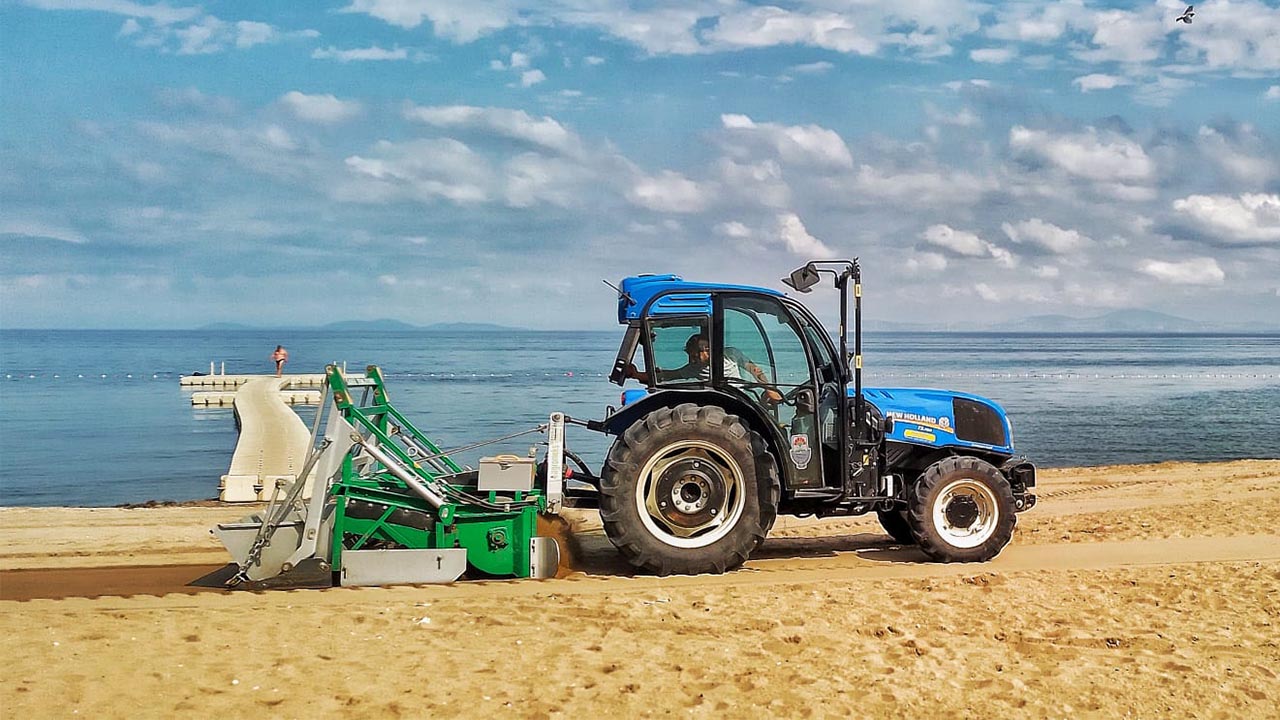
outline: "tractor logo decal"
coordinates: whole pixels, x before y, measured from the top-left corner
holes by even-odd
[[[948,433],[952,433],[950,417],[945,416],[937,417],[899,411],[888,411],[887,416],[899,422],[914,423],[924,432],[935,430]]]
[[[937,439],[934,433],[910,429],[908,429],[903,432],[904,437],[914,439],[923,440],[929,442],[936,442]]]
[[[790,442],[790,449],[789,454],[792,461],[796,468],[800,470],[806,469],[812,458],[812,450],[809,441],[809,437],[804,434],[791,435]]]

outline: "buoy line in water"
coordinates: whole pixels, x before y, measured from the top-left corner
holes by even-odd
[[[890,378],[933,379],[961,379],[970,378],[993,379],[1103,380],[1201,380],[1280,379],[1280,373],[1259,372],[1255,373],[1025,373],[1003,372],[883,372],[864,374],[864,379],[872,381]],[[566,371],[562,373],[531,373],[527,374],[493,373],[420,373],[386,374],[387,379],[404,378],[417,378],[429,380],[477,380],[561,377],[591,379],[608,377],[602,373],[583,373],[575,371]],[[156,380],[171,380],[178,377],[187,377],[171,371],[149,373],[78,373],[74,374],[6,373],[3,378],[10,381],[37,380],[123,379]],[[215,378],[220,376],[193,376]]]

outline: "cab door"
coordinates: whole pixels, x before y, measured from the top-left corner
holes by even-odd
[[[714,344],[713,371],[716,384],[742,396],[764,409],[783,441],[782,457],[778,459],[791,488],[822,487],[824,476],[816,398],[818,392],[812,359],[809,355],[802,328],[793,315],[776,297],[721,295],[719,333]],[[771,389],[783,397],[782,402],[772,402],[768,396]]]

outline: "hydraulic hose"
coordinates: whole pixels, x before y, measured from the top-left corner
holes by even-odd
[[[390,472],[403,482],[414,492],[437,509],[446,503],[446,499],[430,488],[411,472],[404,467],[399,461],[357,434],[353,434],[353,441],[358,444],[376,460],[386,467]]]

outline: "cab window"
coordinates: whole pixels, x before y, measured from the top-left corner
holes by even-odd
[[[662,386],[699,384],[709,381],[709,371],[705,371],[706,365],[698,365],[696,356],[691,359],[686,349],[694,345],[705,344],[709,337],[707,317],[693,318],[675,318],[650,321],[648,338],[652,359],[654,384]]]
[[[724,331],[725,381],[732,384],[757,382],[748,369],[748,363],[761,369],[768,381],[784,392],[795,387],[809,384],[811,380],[810,366],[806,350],[789,313],[775,299],[754,297],[728,297],[724,303]]]

